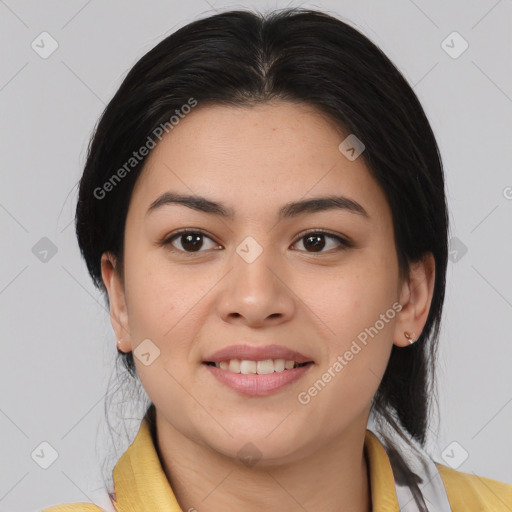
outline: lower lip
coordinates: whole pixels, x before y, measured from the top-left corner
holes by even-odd
[[[217,380],[234,390],[245,395],[252,396],[266,396],[271,394],[300,379],[309,369],[314,363],[309,363],[305,366],[264,375],[235,373],[212,366],[202,363],[213,375]]]

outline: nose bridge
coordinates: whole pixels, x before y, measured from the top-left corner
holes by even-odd
[[[226,320],[232,317],[244,317],[248,323],[259,323],[270,317],[287,317],[293,311],[293,299],[290,291],[284,283],[283,266],[273,248],[260,243],[252,236],[247,236],[236,248],[232,256],[232,269],[229,275],[219,303],[219,314]]]
[[[263,293],[268,294],[274,291],[276,278],[274,274],[277,272],[280,265],[273,248],[268,245],[268,238],[261,243],[253,236],[248,236],[236,247],[235,254],[233,254],[234,278],[237,284],[247,287],[246,294]],[[262,240],[263,236],[259,236],[258,239]]]

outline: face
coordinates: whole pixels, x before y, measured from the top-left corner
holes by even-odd
[[[109,269],[107,254],[101,263],[111,302],[113,324],[126,352],[132,350],[142,384],[156,408],[159,421],[188,439],[233,458],[248,441],[255,444],[267,461],[288,461],[327,446],[351,432],[365,430],[370,403],[385,370],[393,343],[408,346],[403,330],[421,332],[423,317],[414,318],[407,301],[413,296],[407,283],[400,282],[391,213],[385,197],[360,156],[350,161],[338,148],[346,135],[311,107],[283,102],[248,108],[199,105],[153,148],[134,189],[127,216],[125,235],[124,285]],[[210,201],[208,208],[161,200],[151,209],[152,204],[165,193],[200,196]],[[257,351],[235,352],[216,358],[226,361],[220,369],[209,364],[215,352],[241,345]],[[334,196],[343,198],[314,209],[289,206],[293,203]],[[298,360],[301,353],[306,366],[281,370],[283,363],[275,359]],[[261,374],[234,374],[238,364],[231,359],[248,360],[243,371],[261,370]],[[270,358],[274,363],[251,363]],[[221,208],[232,215],[220,215]]]

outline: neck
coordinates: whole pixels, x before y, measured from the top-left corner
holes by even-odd
[[[197,443],[183,435],[156,413],[155,443],[164,471],[182,510],[207,510],[213,512],[238,509],[250,512],[280,508],[292,512],[303,512],[307,510],[321,510],[325,512],[337,512],[341,509],[357,512],[371,512],[371,496],[367,463],[364,451],[364,438],[366,430],[366,423],[350,429],[337,438],[315,450],[284,464],[262,460],[250,466]]]

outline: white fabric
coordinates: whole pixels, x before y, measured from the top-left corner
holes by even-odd
[[[93,493],[90,497],[92,499],[92,503],[99,506],[106,512],[117,512],[113,504],[109,494],[106,488],[101,488]]]
[[[438,469],[432,457],[428,454],[416,442],[411,441],[419,453],[409,447],[405,446],[401,439],[397,435],[389,437],[394,438],[393,441],[410,469],[422,479],[422,483],[418,484],[420,490],[426,506],[429,512],[452,512],[444,484]],[[399,485],[395,480],[395,487],[398,503],[400,508],[400,512],[420,512],[409,486]],[[371,430],[378,437],[386,451],[387,451],[385,442],[378,432]],[[393,457],[389,457],[390,462],[394,474],[396,474],[396,469],[393,464]]]

